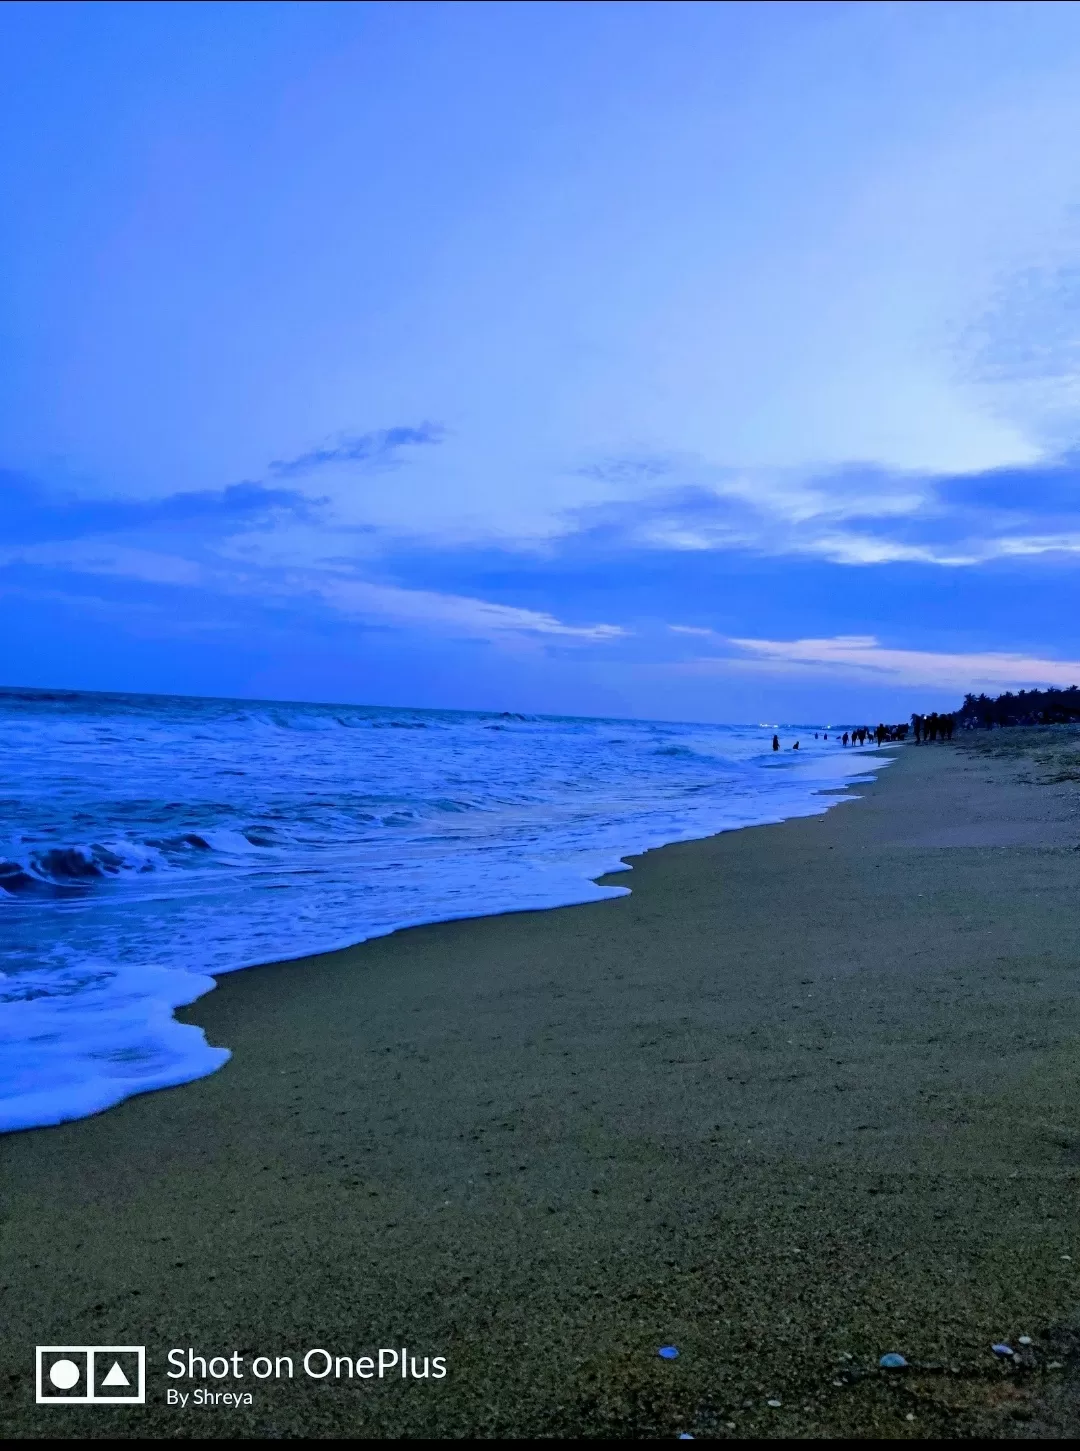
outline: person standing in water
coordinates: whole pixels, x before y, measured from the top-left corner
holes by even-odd
[[[780,747],[778,736],[774,733],[772,740],[772,749],[774,752],[779,751]]]

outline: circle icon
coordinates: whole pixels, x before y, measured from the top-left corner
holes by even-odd
[[[59,1359],[50,1367],[49,1378],[54,1387],[61,1390],[68,1390],[75,1386],[80,1378],[80,1369],[74,1362],[68,1359]]]

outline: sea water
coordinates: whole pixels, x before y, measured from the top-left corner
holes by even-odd
[[[176,1022],[173,1010],[212,989],[214,974],[345,946],[415,924],[599,900],[627,892],[628,886],[595,883],[601,874],[626,869],[622,857],[664,844],[823,811],[838,798],[815,794],[866,772],[880,756],[815,737],[814,727],[784,728],[782,752],[771,751],[772,727],[719,726],[278,703],[0,690],[0,728],[4,781],[0,791],[0,1131],[52,1124],[100,1111],[136,1093],[190,1081],[219,1069],[230,1053],[207,1043],[201,1029]]]

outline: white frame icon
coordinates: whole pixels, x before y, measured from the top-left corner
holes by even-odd
[[[36,1346],[36,1404],[145,1405],[145,1347],[141,1346]],[[43,1394],[43,1357],[52,1354],[68,1356],[85,1356],[87,1360],[87,1393],[83,1395]],[[114,1356],[119,1353],[136,1354],[138,1362],[138,1378],[137,1393],[132,1395],[100,1395],[96,1394],[97,1357]]]

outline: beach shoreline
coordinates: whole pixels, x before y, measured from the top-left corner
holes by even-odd
[[[218,1069],[229,1053],[163,1009],[190,1004],[230,971],[331,953],[413,926],[600,900],[629,890],[624,884],[596,885],[630,853],[826,809],[814,792],[859,774],[866,756],[823,739],[773,753],[763,727],[499,717],[479,713],[289,706],[244,709],[240,702],[83,696],[36,705],[0,693],[0,715],[17,751],[8,843],[0,854],[5,1000],[0,1041],[0,1133],[83,1118],[139,1093],[184,1084]],[[130,792],[105,790],[114,759],[126,759]]]
[[[1,1423],[8,1435],[646,1435],[1067,1434],[1076,1430],[1075,1313],[1080,1284],[1074,1196],[1078,1177],[1076,967],[1080,826],[1073,784],[1036,761],[1073,737],[1033,732],[1030,749],[997,754],[999,742],[886,749],[895,762],[843,809],[664,847],[632,859],[629,897],[412,928],[341,952],[232,973],[180,1015],[234,1055],[217,1075],[140,1097],[96,1117],[0,1139],[5,1203]],[[229,1409],[168,1406],[165,1351],[274,1356],[319,1347],[356,1358],[386,1345],[447,1361],[443,1380],[251,1382],[253,1405]],[[121,1412],[33,1405],[33,1344],[147,1344],[148,1404]],[[1031,1335],[1030,1370],[1005,1370],[990,1342]],[[927,1368],[888,1378],[875,1368],[890,1349]]]

